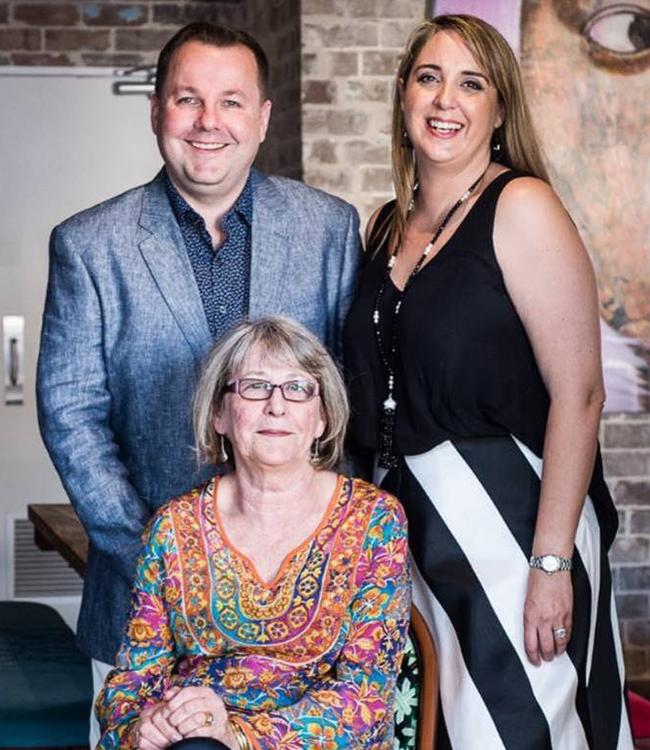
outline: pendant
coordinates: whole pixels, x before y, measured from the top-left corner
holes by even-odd
[[[395,416],[396,402],[390,393],[383,404],[380,420],[379,448],[378,465],[382,468],[390,469],[396,467],[398,462],[397,457],[393,451],[393,445],[395,426]]]
[[[383,401],[383,406],[384,410],[390,410],[394,411],[396,408],[397,403],[396,402],[390,394],[384,402]]]

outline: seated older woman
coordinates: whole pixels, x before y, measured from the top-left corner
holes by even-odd
[[[394,497],[369,484],[333,473],[340,456],[349,411],[338,369],[315,337],[297,324],[281,318],[268,318],[238,326],[215,348],[207,362],[195,399],[195,428],[199,450],[213,462],[231,461],[234,471],[166,504],[151,520],[139,566],[128,630],[97,707],[103,733],[99,748],[155,750],[171,747],[224,747],[232,749],[291,750],[354,748],[389,750],[392,746],[394,686],[408,626],[410,598],[406,529],[402,508]],[[190,738],[213,738],[205,743]]]

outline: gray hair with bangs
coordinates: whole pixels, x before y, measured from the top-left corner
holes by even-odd
[[[345,386],[337,366],[323,345],[313,333],[295,321],[279,316],[268,316],[257,320],[240,323],[220,340],[207,357],[194,397],[193,418],[196,447],[200,459],[216,464],[221,462],[220,437],[213,425],[214,415],[220,412],[225,394],[224,389],[233,379],[253,350],[259,346],[265,354],[297,365],[315,379],[318,384],[326,425],[323,435],[319,439],[319,455],[311,461],[316,469],[334,469],[341,459],[349,415],[349,406]],[[233,455],[225,437],[228,454]]]

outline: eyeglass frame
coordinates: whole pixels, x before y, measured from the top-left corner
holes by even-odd
[[[224,386],[223,393],[235,393],[245,400],[250,401],[270,401],[276,388],[279,388],[282,396],[284,400],[293,403],[307,403],[320,395],[320,388],[318,382],[304,379],[296,378],[285,381],[283,383],[275,384],[263,378],[241,378],[230,382]],[[295,383],[307,383],[315,387],[315,391],[309,398],[303,399],[298,399],[288,398],[285,393],[284,387]],[[251,382],[264,383],[271,387],[265,390],[266,396],[263,398],[251,398],[241,393],[240,384],[246,381]]]

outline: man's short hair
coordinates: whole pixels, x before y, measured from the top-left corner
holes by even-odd
[[[167,77],[170,63],[174,53],[184,44],[191,41],[195,41],[221,48],[244,46],[252,52],[256,61],[258,72],[258,82],[262,98],[268,98],[269,73],[269,65],[267,56],[260,44],[250,35],[242,30],[224,25],[204,22],[195,22],[187,25],[180,29],[165,45],[160,52],[157,63],[155,86],[155,94],[160,98]]]

